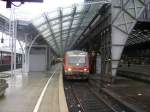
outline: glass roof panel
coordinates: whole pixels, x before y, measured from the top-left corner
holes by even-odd
[[[75,12],[82,12],[83,10],[83,6],[82,5],[78,5],[77,7],[77,11]]]
[[[68,27],[70,22],[68,21],[69,22],[64,22],[63,25],[63,27]]]
[[[46,30],[45,30],[40,34],[44,35],[48,33],[49,32],[50,34],[49,29]]]
[[[59,27],[55,29],[53,29],[53,33],[55,34],[56,33],[60,33],[60,31]]]
[[[43,23],[45,22],[45,20],[43,16],[41,16],[37,18],[32,21],[32,22],[34,26],[38,26]]]
[[[72,28],[76,28],[78,25],[79,24],[74,24],[73,23]]]
[[[49,40],[54,38],[50,35],[43,37],[47,39],[45,40]]]
[[[35,25],[40,32],[41,30],[41,34],[45,37],[48,42],[49,43],[56,48],[59,48],[58,51],[61,51],[60,47],[64,47],[65,46],[60,46],[63,44],[70,45],[71,40],[72,41],[75,41],[81,34],[88,25],[92,19],[98,11],[101,8],[99,4],[93,5],[96,3],[92,4],[89,4],[80,4],[72,5],[72,7],[63,8],[59,8],[58,10],[52,12],[46,13],[45,12],[43,17],[43,15],[38,19],[34,21],[33,20],[33,25]],[[69,43],[66,43],[66,40],[69,40]],[[71,46],[67,46],[65,47],[70,47]],[[56,50],[58,49],[53,49]],[[58,47],[57,46],[58,44]]]
[[[67,8],[63,8],[62,13],[64,14],[62,15],[67,15],[71,14],[73,9],[71,8],[73,7],[69,7]]]
[[[47,24],[45,24],[37,28],[39,31],[43,31],[47,29],[48,29]]]
[[[60,38],[56,38],[56,40],[59,44],[60,42],[59,43],[60,39]]]
[[[64,31],[62,32],[67,31],[69,30],[69,26],[65,26],[65,28],[64,26],[62,30]]]
[[[55,43],[48,43],[56,50],[54,51],[58,51],[56,46]]]
[[[78,21],[79,20],[74,20],[73,23],[73,25],[77,25]]]
[[[53,41],[55,40],[51,37],[46,39],[48,41]]]
[[[58,19],[54,19],[56,20],[50,21],[51,26],[52,25],[56,25],[59,24],[59,20]]]
[[[44,34],[44,38],[45,37],[51,36],[50,35],[49,31],[48,33]]]
[[[69,20],[73,17],[69,16],[66,16],[65,18],[64,16],[62,20],[64,21]]]
[[[74,17],[74,19],[79,19],[80,17],[80,13],[76,13]]]
[[[59,16],[59,15],[57,11],[52,11],[54,12],[47,13],[47,15],[50,20],[56,18],[60,17]]]
[[[55,42],[53,41],[48,41],[48,42],[51,46],[55,46]]]
[[[61,36],[60,35],[60,31],[59,33],[55,33],[55,37]]]
[[[56,31],[54,30],[57,30],[58,32],[60,25],[58,24],[52,27],[52,28],[55,33]]]
[[[68,34],[68,31],[64,31],[62,32],[63,34],[64,35]]]
[[[58,47],[60,44],[60,39],[58,39],[56,40]]]
[[[63,37],[67,37],[67,36],[66,32],[64,35],[63,33]]]

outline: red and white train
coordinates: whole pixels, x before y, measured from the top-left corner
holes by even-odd
[[[11,66],[11,52],[9,51],[4,51],[0,50],[0,72],[5,71],[6,71],[10,70]],[[17,68],[21,68],[22,64],[22,55],[24,55],[20,53],[16,53],[16,66]]]
[[[64,62],[63,72],[64,74],[64,78],[69,79],[88,79],[89,75],[89,60],[88,53],[83,51],[75,50],[71,50],[73,51],[69,51],[65,53]]]

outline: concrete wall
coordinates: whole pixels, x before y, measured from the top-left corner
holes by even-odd
[[[30,71],[46,71],[46,55],[44,54],[31,54],[30,57],[29,70]]]
[[[46,71],[47,69],[47,47],[33,47],[30,52],[29,57],[28,54],[28,47],[26,50],[25,60],[24,67],[24,71],[28,73],[28,72],[35,71]]]
[[[97,55],[96,62],[96,73],[99,74],[101,73],[101,56],[99,55]]]
[[[29,59],[29,71],[46,71],[47,67],[47,52],[46,48],[42,47],[37,48],[39,47],[35,48],[32,48],[30,52]]]

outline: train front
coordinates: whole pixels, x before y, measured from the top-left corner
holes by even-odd
[[[78,52],[80,51],[76,52],[78,51],[75,52],[74,51],[66,53],[64,67],[64,77],[68,79],[88,79],[89,71],[89,63],[88,56],[87,52],[80,52],[82,51]]]

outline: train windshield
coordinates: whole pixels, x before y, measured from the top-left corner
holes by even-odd
[[[69,56],[68,59],[68,64],[72,66],[85,66],[86,64],[86,56],[84,55],[72,55],[74,56]]]

